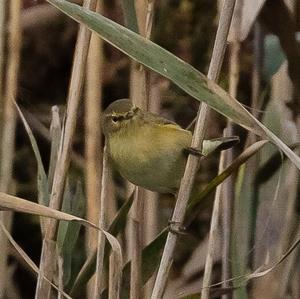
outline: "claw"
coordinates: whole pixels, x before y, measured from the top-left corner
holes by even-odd
[[[202,157],[203,155],[199,149],[192,147],[186,147],[185,149],[184,147],[184,152],[187,154],[191,154],[198,157]]]
[[[182,224],[179,222],[169,220],[169,226],[168,228],[171,233],[179,235],[187,235],[186,230],[186,228],[180,225]]]

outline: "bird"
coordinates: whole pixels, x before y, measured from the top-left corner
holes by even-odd
[[[102,128],[106,141],[108,153],[113,166],[127,180],[136,185],[155,192],[176,194],[179,188],[189,153],[196,155],[205,156],[213,148],[221,150],[228,148],[237,143],[239,140],[238,136],[217,138],[210,140],[204,140],[201,153],[198,149],[191,148],[192,133],[184,129],[176,123],[156,114],[143,110],[135,105],[128,99],[121,99],[113,102],[104,110],[102,120]]]

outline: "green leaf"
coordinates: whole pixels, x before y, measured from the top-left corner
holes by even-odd
[[[67,285],[70,279],[71,275],[72,254],[79,235],[81,224],[77,222],[60,221],[58,231],[57,240],[57,244],[59,251],[59,253],[63,259],[63,267],[64,281],[64,285]],[[77,182],[76,189],[67,182],[63,198],[63,202],[62,211],[82,218],[84,212],[85,200],[83,193],[81,182]]]
[[[215,83],[207,78],[193,67],[161,47],[126,28],[101,15],[72,3],[62,0],[46,0],[50,3],[65,13],[78,22],[85,24],[86,26],[100,35],[105,40],[133,59],[169,79],[190,95],[196,99],[205,102],[213,109],[225,116],[231,119],[238,124],[260,136],[266,137],[278,146],[291,160],[300,170],[300,158],[292,151],[274,134],[247,111],[241,104]]]
[[[137,19],[135,5],[135,1],[133,0],[123,0],[122,2],[124,18],[125,20],[126,27],[133,31],[137,33],[139,32]]]

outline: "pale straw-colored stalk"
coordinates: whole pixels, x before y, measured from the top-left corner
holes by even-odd
[[[234,200],[234,176],[230,176],[222,185],[222,195],[223,199],[221,203],[222,205],[222,255],[222,280],[223,282],[222,287],[229,287],[228,279],[230,278],[230,249],[232,225],[232,216]],[[238,90],[240,66],[240,54],[241,44],[239,39],[240,37],[240,30],[242,6],[242,1],[238,1],[235,6],[234,15],[228,39],[229,43],[229,94],[236,99]],[[233,162],[233,149],[229,149],[226,151],[221,152],[220,164],[222,159],[225,159],[225,165],[228,166]],[[230,136],[234,135],[232,122],[228,119],[227,122],[227,127],[224,131],[224,136]],[[224,294],[221,299],[228,299],[231,295]],[[224,154],[225,158],[222,158]]]
[[[101,118],[102,94],[102,89],[101,85],[103,73],[103,41],[94,33],[92,32],[87,63],[87,68],[85,94],[85,127],[86,133],[85,144],[86,166],[86,186],[87,208],[87,220],[96,223],[98,222],[101,185],[101,176],[102,168],[101,161],[102,156],[101,133],[101,128],[100,124]],[[97,232],[91,230],[87,232],[87,248],[88,252],[92,252],[97,243]],[[97,6],[97,11],[102,12],[102,1],[98,1]]]
[[[130,299],[141,298],[142,294],[141,289],[142,289],[141,280],[141,254],[143,245],[142,236],[142,222],[144,211],[145,190],[138,187],[136,190],[130,221],[131,262],[130,293]],[[133,103],[144,110],[147,110],[148,106],[148,101],[146,71],[144,67],[133,61],[131,66],[130,87],[130,96]],[[139,33],[145,37],[146,24],[147,6],[146,1],[142,0],[134,0]]]
[[[218,185],[215,195],[212,215],[211,220],[209,237],[208,244],[207,254],[205,263],[205,267],[203,279],[203,286],[201,294],[201,299],[208,299],[210,290],[209,286],[211,282],[211,278],[213,267],[214,257],[215,251],[217,247],[216,244],[220,234],[218,230],[219,227],[220,213],[222,193],[222,185]],[[218,174],[222,173],[224,169],[225,157],[224,155],[221,155],[220,158]]]
[[[144,220],[145,218],[144,227],[144,246],[148,245],[155,237],[158,232],[158,225],[159,221],[158,217],[159,213],[159,194],[155,192],[146,191],[145,197],[144,210]],[[149,111],[155,113],[160,114],[161,94],[161,86],[159,82],[159,79],[157,75],[153,73],[154,74],[150,74],[150,83],[149,96]],[[144,288],[144,297],[150,299],[154,283],[155,275],[153,275],[151,279],[150,278]]]
[[[22,0],[12,0],[9,5],[8,34],[7,68],[5,84],[5,95],[0,99],[3,104],[3,113],[1,118],[2,122],[1,143],[1,149],[0,182],[0,191],[6,193],[10,191],[13,169],[13,165],[15,149],[16,112],[13,102],[16,98],[18,81],[18,77],[20,61],[21,43],[21,36],[22,32],[20,22],[20,17],[22,4]],[[9,274],[7,264],[7,240],[1,231],[0,236],[0,289],[0,298],[4,298],[5,292],[5,286],[9,278]],[[6,212],[0,211],[0,221],[10,230],[12,220],[12,216],[11,212]],[[3,19],[5,15],[4,3],[2,3],[2,9],[4,9],[1,13]],[[1,58],[3,59],[3,54]],[[3,44],[3,36],[2,39]]]
[[[102,229],[106,228],[106,220],[107,201],[109,200],[108,193],[109,193],[110,171],[109,163],[108,159],[107,146],[105,145],[103,153],[102,178],[101,189],[99,219],[98,226]],[[97,237],[97,255],[96,272],[93,299],[100,299],[101,295],[101,288],[103,287],[104,269],[104,262],[105,240],[105,236],[100,230]],[[110,282],[113,283],[115,282]]]
[[[185,211],[198,167],[199,157],[189,155],[185,171],[183,176],[178,194],[176,203],[171,222],[172,224],[172,231],[169,232],[163,254],[152,294],[151,299],[162,298],[166,285],[169,271],[171,267],[176,243],[177,241],[177,236],[173,231],[176,230],[180,230],[184,217]],[[218,79],[219,73],[221,68],[226,47],[227,37],[235,4],[235,0],[228,0],[224,2],[221,14],[211,61],[208,74],[208,78],[214,81]],[[205,137],[206,125],[206,120],[209,109],[206,104],[202,103],[198,113],[191,146],[197,148],[202,148],[202,143]]]
[[[146,189],[144,197],[144,217],[143,234],[144,238],[143,242],[143,246],[147,245],[154,239],[157,234],[158,230],[158,204],[159,196],[156,192],[152,192]],[[155,74],[148,74],[148,83],[147,87],[149,92],[149,100],[148,107],[149,111],[159,114],[161,101],[160,92],[160,85],[156,82],[154,82],[157,77]],[[147,10],[146,15],[145,30],[144,34],[147,39],[150,39],[152,30],[154,13],[154,8],[155,0],[147,0]],[[152,290],[154,283],[154,275],[147,283],[144,288],[144,298],[150,298]]]
[[[70,154],[76,126],[77,113],[83,85],[88,50],[91,33],[84,25],[79,25],[79,31],[75,51],[68,96],[66,116],[60,147],[58,159],[54,174],[54,178],[49,207],[59,210],[62,204],[62,198],[65,182],[70,160]],[[50,281],[53,277],[53,268],[56,263],[54,255],[55,242],[57,230],[57,221],[52,219],[47,222],[48,223],[43,243],[40,264],[40,271],[36,288],[35,298],[40,298],[47,299],[50,295],[50,286],[43,278],[45,275]],[[83,5],[87,8],[94,10],[96,5],[96,0],[86,0]]]
[[[87,220],[88,220],[94,223],[99,223],[99,212],[102,213],[103,207],[100,206],[101,184],[102,162],[101,125],[102,87],[103,65],[103,41],[94,33],[92,33],[87,61],[87,70],[85,84],[85,153],[86,161],[85,168],[87,208]],[[99,234],[104,235],[100,232],[97,232],[93,230],[88,230],[86,233],[86,249],[88,254],[90,254],[96,249],[98,236]],[[94,292],[93,278],[88,284],[88,297],[91,297]],[[102,1],[98,1],[96,11],[101,13],[103,9],[103,5]],[[101,268],[101,273],[104,271]]]
[[[0,2],[0,121],[2,120],[2,116],[3,102],[3,95],[4,97],[3,90],[4,68],[4,59],[5,39],[5,22],[6,12],[7,0],[3,0],[1,1]],[[1,132],[0,135],[1,137]]]

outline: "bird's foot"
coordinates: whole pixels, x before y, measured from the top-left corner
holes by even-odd
[[[186,228],[182,226],[180,222],[176,222],[176,221],[169,220],[168,223],[169,224],[168,229],[171,233],[179,235],[187,235]]]
[[[183,149],[185,150],[183,151],[187,154],[190,154],[198,157],[202,157],[203,155],[200,149],[192,147],[187,147]]]

